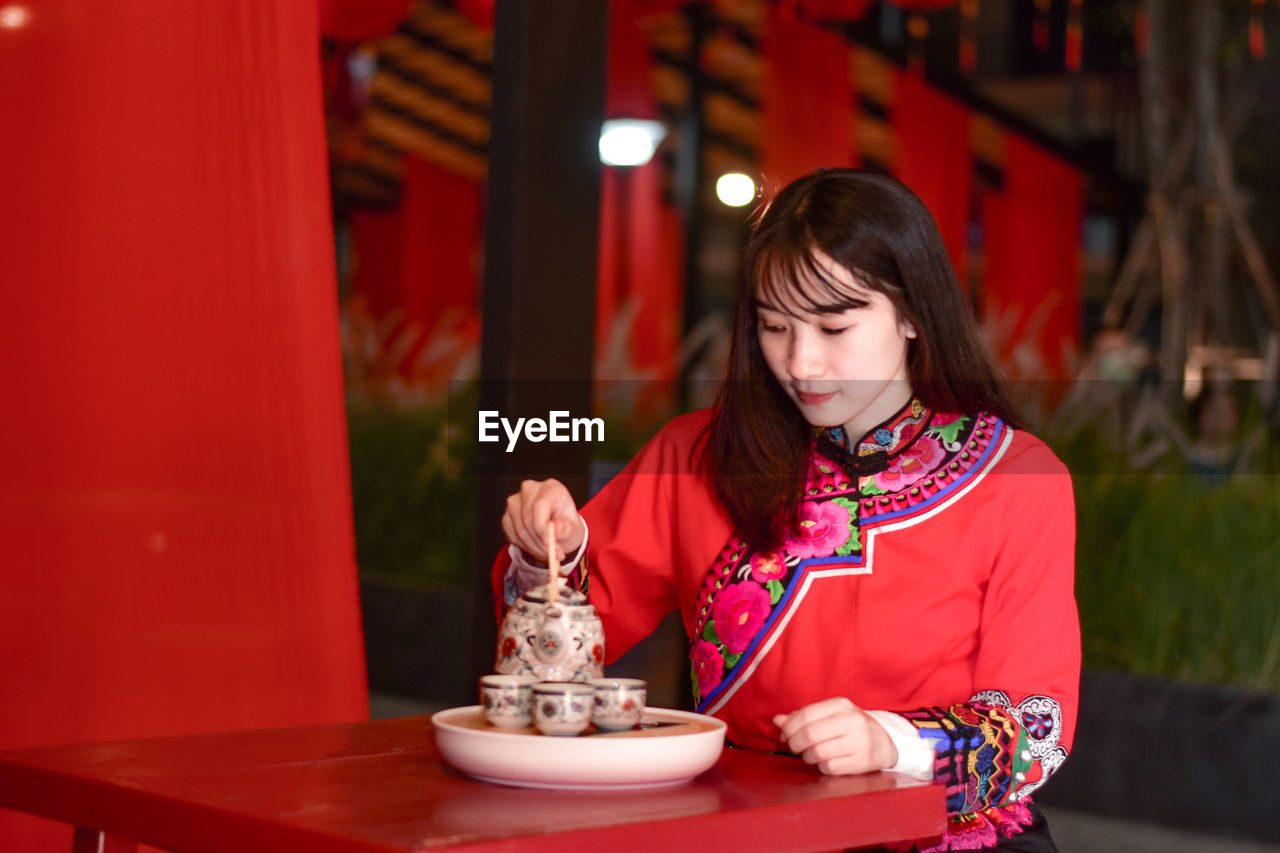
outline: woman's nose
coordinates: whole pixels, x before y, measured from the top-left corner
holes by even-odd
[[[822,365],[815,344],[808,335],[802,332],[792,336],[788,356],[788,371],[793,378],[799,379],[820,377],[822,372]]]

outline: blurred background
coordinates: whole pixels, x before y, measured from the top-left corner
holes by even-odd
[[[728,318],[750,215],[782,185],[817,166],[862,166],[898,175],[929,205],[984,332],[1033,424],[1073,471],[1079,528],[1077,582],[1086,667],[1076,753],[1037,799],[1078,820],[1063,849],[1261,849],[1280,840],[1274,772],[1264,762],[1280,748],[1280,511],[1277,379],[1280,374],[1280,4],[1277,0],[542,0],[289,0],[274,4],[0,0],[0,139],[4,310],[0,312],[4,406],[0,427],[0,649],[0,748],[416,713],[473,701],[474,678],[493,658],[487,567],[500,544],[501,499],[522,475],[560,476],[585,500],[670,416],[706,404],[726,353]],[[493,453],[474,442],[476,409],[544,405],[549,398],[606,420],[606,441],[551,456]],[[611,670],[650,679],[652,705],[679,706],[688,697],[683,637],[674,619]],[[61,830],[4,813],[0,837],[35,846]]]

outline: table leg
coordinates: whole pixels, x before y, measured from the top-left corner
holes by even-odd
[[[137,853],[137,842],[102,831],[78,826],[75,830],[72,853]]]

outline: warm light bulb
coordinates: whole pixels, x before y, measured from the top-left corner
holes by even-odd
[[[30,18],[30,12],[26,7],[19,5],[7,5],[0,8],[0,28],[9,29],[18,29],[26,25]]]
[[[658,144],[665,135],[665,127],[658,121],[634,119],[616,119],[604,121],[599,142],[600,159],[604,164],[614,166],[638,166],[647,163],[652,157]]]
[[[752,202],[756,197],[757,189],[755,183],[748,175],[736,172],[723,174],[716,182],[716,193],[721,202],[729,206],[736,207],[744,206]]]

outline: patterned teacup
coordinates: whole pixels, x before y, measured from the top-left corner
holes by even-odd
[[[484,675],[480,679],[480,698],[485,717],[492,725],[505,728],[517,728],[530,725],[532,715],[532,686],[538,681],[533,676],[509,674]]]
[[[647,685],[644,680],[635,678],[598,678],[591,681],[594,694],[591,720],[598,729],[611,731],[631,729],[639,723],[647,698]]]
[[[533,686],[533,718],[535,727],[546,735],[575,735],[585,730],[591,721],[593,689],[590,684],[575,682],[539,682]]]

